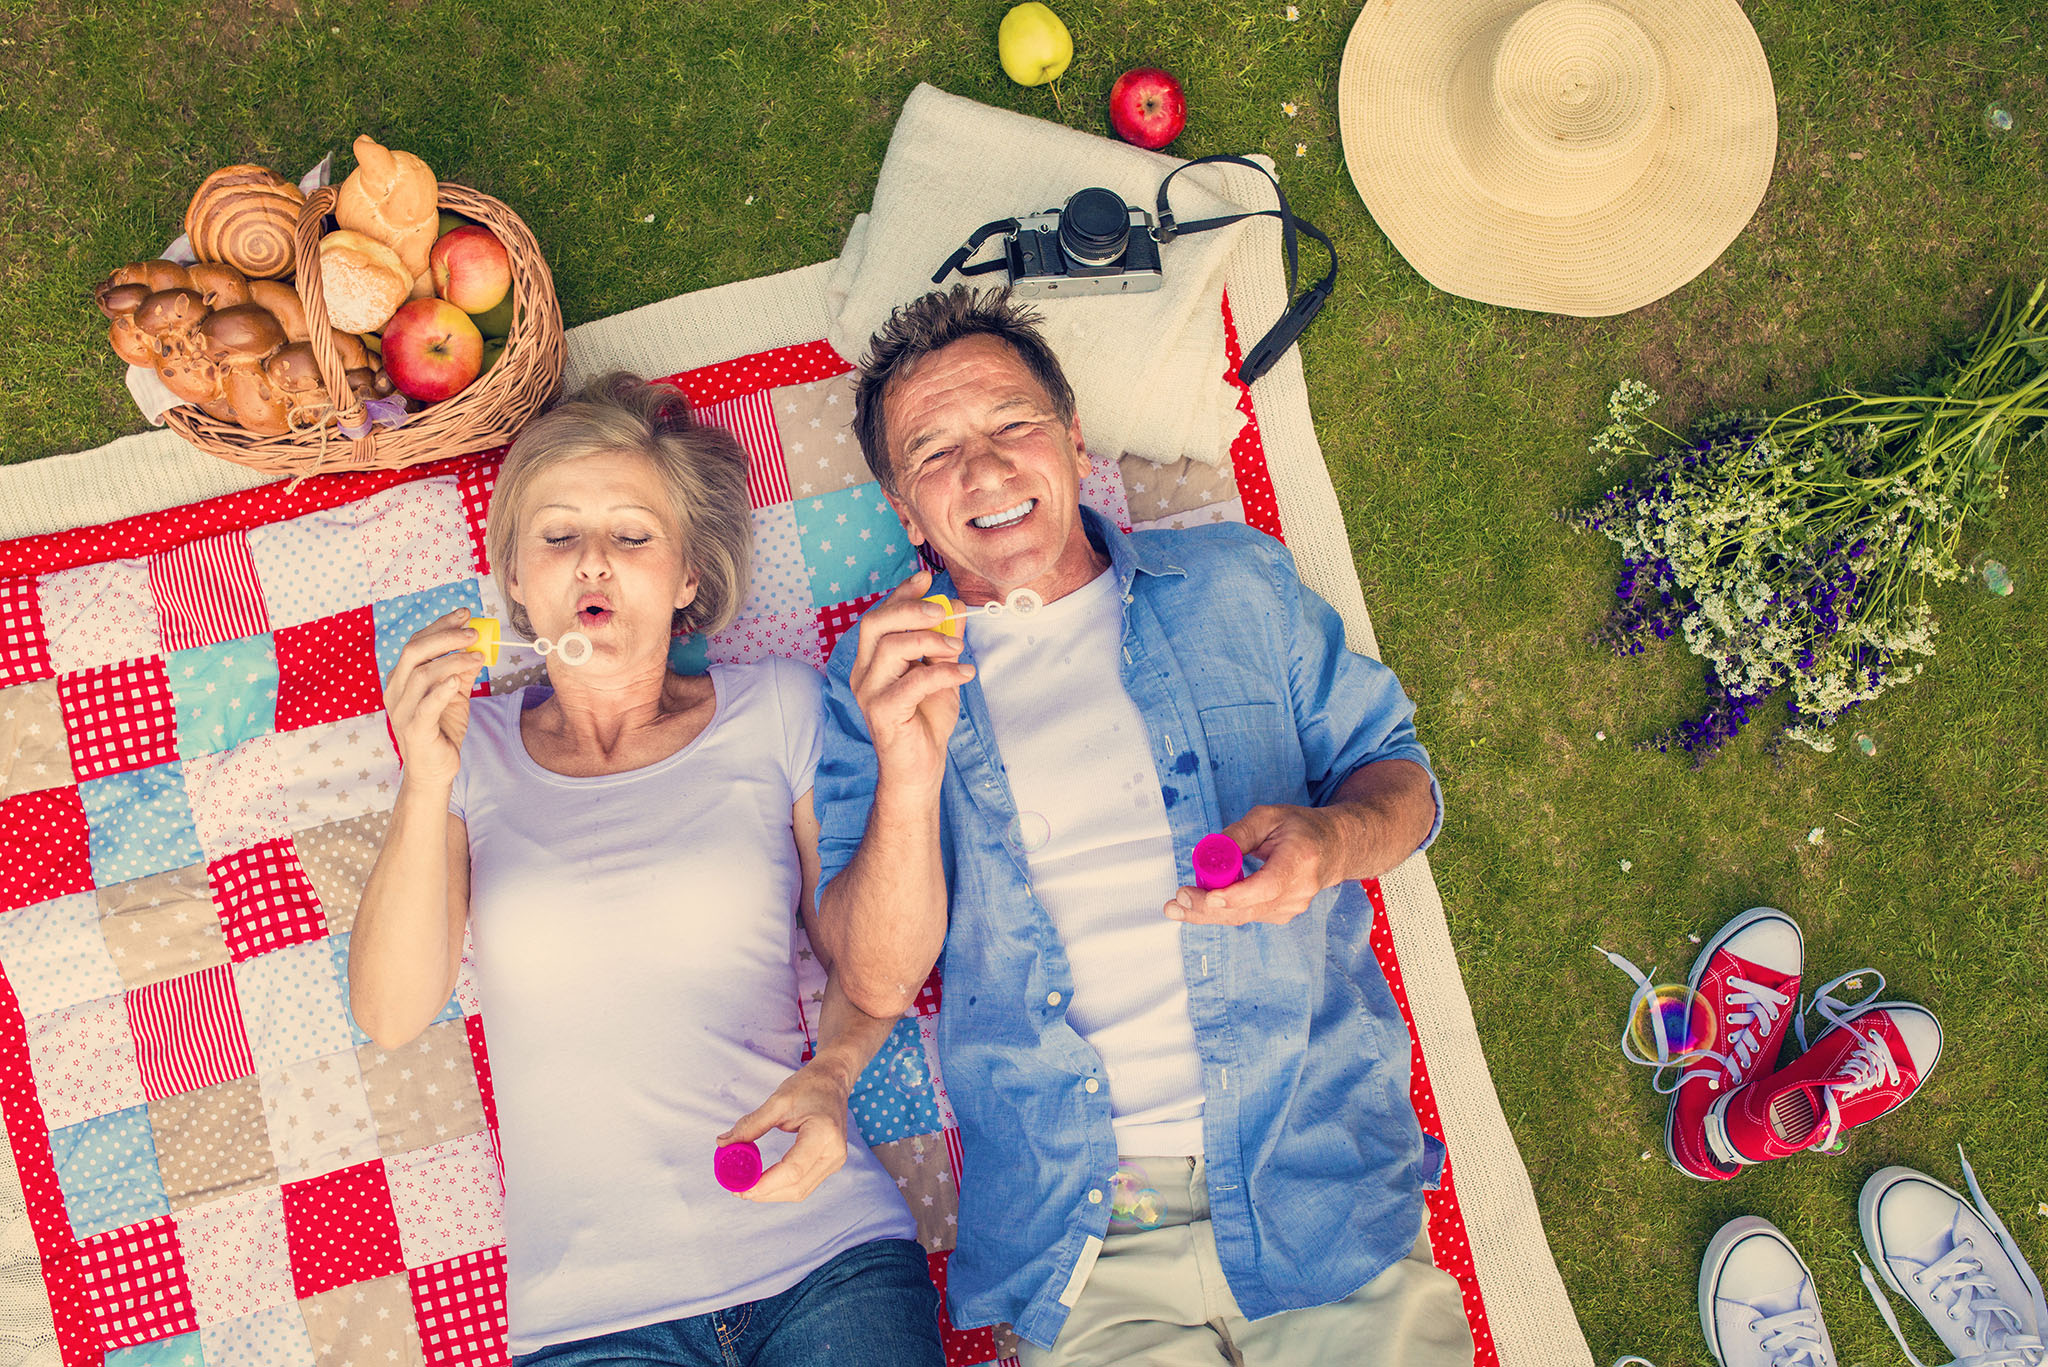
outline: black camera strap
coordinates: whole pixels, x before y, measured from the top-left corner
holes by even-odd
[[[1015,232],[1019,226],[1018,218],[1012,217],[982,225],[971,234],[965,244],[948,257],[931,278],[934,285],[941,283],[948,274],[956,272],[963,276],[974,276],[1005,268],[1007,261],[1001,254],[989,261],[970,266],[963,264],[976,253],[988,238],[998,233]]]
[[[1298,232],[1307,234],[1324,245],[1331,258],[1327,274],[1289,307],[1268,333],[1240,360],[1239,377],[1247,386],[1262,376],[1309,325],[1332,293],[1338,269],[1333,242],[1324,232],[1293,214],[1278,179],[1256,162],[1235,155],[1217,154],[1188,161],[1168,174],[1161,183],[1157,197],[1157,240],[1163,244],[1176,237],[1216,229],[1254,217],[1269,216],[1280,219],[1287,272],[1287,293],[1292,300],[1298,279]],[[1183,224],[1177,223],[1168,205],[1169,188],[1173,178],[1191,167],[1212,163],[1230,163],[1257,170],[1273,184],[1280,208],[1221,216]]]

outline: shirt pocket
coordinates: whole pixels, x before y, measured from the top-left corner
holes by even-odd
[[[1275,702],[1247,702],[1201,708],[1197,711],[1213,773],[1221,821],[1226,825],[1241,819],[1251,807],[1265,803],[1303,803],[1306,796],[1300,743],[1289,712]]]

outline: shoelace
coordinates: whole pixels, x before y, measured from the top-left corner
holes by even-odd
[[[1845,1063],[1847,1077],[1826,1087],[1822,1095],[1827,1118],[1824,1137],[1814,1146],[1815,1151],[1840,1152],[1836,1147],[1842,1126],[1840,1104],[1881,1081],[1896,1084],[1900,1079],[1897,1065],[1883,1036],[1873,1029],[1867,1032],[1856,1028],[1853,1017],[1876,1000],[1886,987],[1884,975],[1868,967],[1841,974],[1816,989],[1794,1020],[1794,1028],[1802,1053],[1808,1049],[1806,1017],[1816,1014],[1831,1026],[1843,1028],[1863,1042]],[[1875,979],[1875,986],[1859,1000],[1848,1004],[1833,995],[1838,986],[1867,978]]]
[[[1822,1338],[1820,1313],[1816,1307],[1805,1307],[1774,1316],[1760,1318],[1751,1325],[1752,1332],[1761,1332],[1760,1347],[1765,1354],[1768,1367],[1834,1367],[1833,1355],[1828,1352]]]
[[[1671,1053],[1660,1014],[1652,1013],[1651,1019],[1658,1055],[1646,1056],[1634,1044],[1630,1027],[1625,1023],[1621,1039],[1622,1052],[1630,1061],[1654,1069],[1653,1090],[1666,1096],[1691,1080],[1703,1078],[1718,1084],[1722,1074],[1705,1064],[1718,1065],[1729,1081],[1739,1083],[1761,1046],[1761,1035],[1767,1035],[1791,999],[1789,995],[1739,977],[1729,977],[1724,1004],[1732,1009],[1726,1019],[1731,1031],[1728,1052],[1710,1051],[1678,1057]],[[1646,998],[1655,992],[1654,966],[1647,975],[1626,958],[1594,944],[1594,948],[1638,984],[1625,1017],[1631,1023]],[[1673,1066],[1685,1069],[1667,1086],[1663,1080]]]
[[[2039,1367],[2048,1362],[2048,1347],[2038,1335],[2018,1333],[2022,1322],[2018,1312],[2004,1302],[1984,1272],[1982,1262],[1972,1255],[1973,1243],[1967,1239],[1922,1272],[1921,1277],[1932,1281],[1934,1301],[1953,1316],[1971,1315],[1970,1335],[1985,1346],[1984,1352],[1956,1358],[1948,1367]],[[1966,1156],[1958,1146],[1959,1157],[1974,1206],[2021,1275],[2023,1285],[2031,1296],[2036,1326],[2048,1326],[2048,1305],[2039,1279],[2019,1251],[2006,1226],[1986,1200]],[[1912,1367],[1927,1367],[1908,1345],[1893,1310],[1874,1273],[1859,1255],[1857,1259],[1862,1281]],[[1994,1346],[1990,1334],[1998,1332],[2001,1340]]]

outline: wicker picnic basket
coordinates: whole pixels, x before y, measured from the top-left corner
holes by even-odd
[[[333,407],[317,423],[283,435],[265,436],[210,416],[191,404],[176,406],[165,415],[169,426],[201,450],[263,472],[297,477],[343,470],[392,469],[485,449],[508,442],[559,390],[565,355],[562,321],[550,271],[533,234],[506,203],[463,186],[442,181],[438,186],[439,205],[485,225],[500,239],[510,256],[516,316],[503,353],[489,371],[458,394],[413,413],[402,428],[372,427],[363,436],[351,438],[343,428],[360,429],[368,417],[347,383],[342,362],[325,327],[310,327],[309,341]],[[319,260],[319,242],[329,229],[337,191],[325,186],[310,193],[297,222],[295,286],[310,321],[327,318]]]

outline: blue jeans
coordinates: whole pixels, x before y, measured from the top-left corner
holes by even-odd
[[[945,1367],[938,1332],[937,1299],[922,1248],[912,1240],[888,1239],[864,1243],[834,1256],[786,1292],[723,1310],[547,1347],[514,1359],[515,1367],[833,1367]]]

